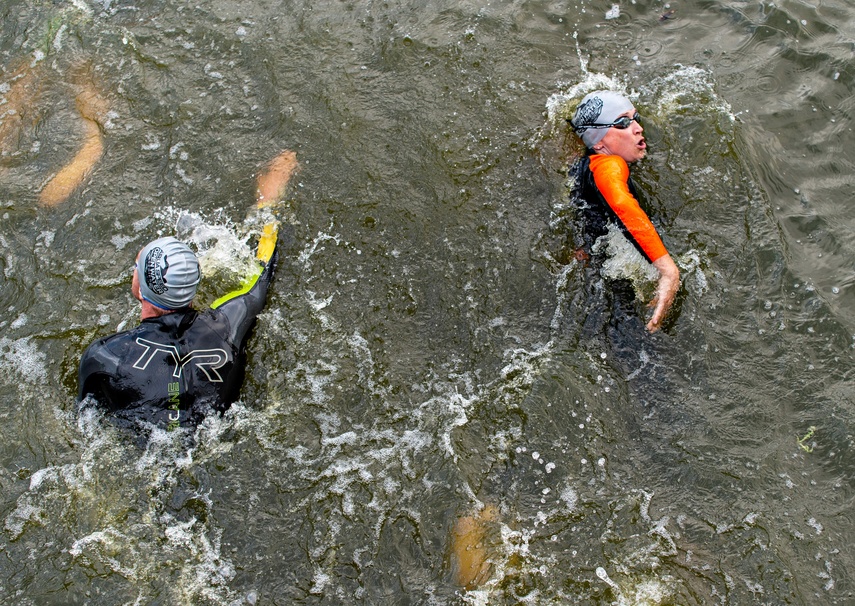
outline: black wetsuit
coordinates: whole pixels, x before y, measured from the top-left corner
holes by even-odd
[[[268,288],[274,271],[276,258],[275,252],[249,290],[226,295],[215,308],[200,312],[188,307],[157,318],[144,319],[137,328],[99,339],[91,344],[81,358],[79,370],[79,401],[90,395],[102,406],[106,408],[117,425],[134,428],[147,423],[163,428],[194,427],[211,411],[224,411],[237,399],[244,378],[245,346],[257,316],[265,305]]]

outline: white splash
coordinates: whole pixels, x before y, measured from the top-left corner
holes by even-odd
[[[15,376],[18,382],[22,381],[28,384],[41,385],[47,381],[46,360],[45,354],[39,350],[31,336],[15,340],[0,336],[0,360],[4,369],[4,373],[12,373],[8,376]],[[15,322],[21,325],[26,324],[26,316],[21,316]]]
[[[601,275],[606,278],[615,279],[627,279],[631,281],[636,292],[642,299],[647,299],[652,296],[655,284],[658,278],[658,272],[638,251],[626,238],[620,230],[614,225],[609,225],[607,234],[598,239],[592,248],[593,253],[606,252],[607,258],[601,269]]]

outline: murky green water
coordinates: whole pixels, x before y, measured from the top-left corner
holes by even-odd
[[[29,73],[33,94],[0,150],[0,403],[0,602],[15,604],[845,604],[855,601],[852,508],[855,468],[852,458],[855,224],[851,214],[855,11],[847,2],[621,2],[615,19],[605,19],[613,2],[507,2],[29,1],[6,0],[0,8],[0,113],[7,125],[13,79]],[[143,449],[90,410],[78,415],[74,401],[78,357],[92,339],[137,322],[129,268],[138,249],[157,234],[177,233],[200,247],[207,278],[201,297],[211,300],[229,285],[250,253],[255,226],[245,222],[259,168],[282,148],[296,149],[303,168],[290,188],[287,219],[293,224],[267,310],[257,325],[242,403],[200,428],[190,451],[172,434],[159,434]],[[577,232],[563,171],[572,147],[556,115],[595,85],[617,86],[634,95],[652,151],[634,173],[685,279],[677,310],[664,332],[648,337],[632,323],[607,327],[608,290],[571,259]],[[39,189],[76,152],[83,132],[72,73],[96,81],[110,108],[104,127],[104,155],[82,187],[54,209],[38,206]],[[449,538],[456,519],[484,503],[496,504],[502,515],[490,540],[495,572],[483,588],[466,593],[454,585]]]

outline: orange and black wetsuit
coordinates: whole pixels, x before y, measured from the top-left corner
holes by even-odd
[[[647,215],[641,208],[637,199],[636,189],[630,177],[629,168],[625,160],[618,156],[594,154],[583,159],[578,166],[578,191],[586,241],[589,246],[598,238],[606,234],[608,223],[615,223],[628,239],[646,259],[652,263],[667,253],[665,246]]]

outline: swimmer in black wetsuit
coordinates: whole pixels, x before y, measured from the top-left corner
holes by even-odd
[[[198,311],[191,307],[201,277],[196,256],[186,245],[171,237],[157,239],[144,247],[138,255],[132,282],[132,294],[142,303],[141,324],[136,328],[97,340],[89,346],[80,361],[78,400],[92,395],[98,404],[106,408],[118,425],[132,428],[147,424],[171,430],[180,427],[194,427],[211,411],[223,412],[238,398],[244,375],[245,346],[256,318],[265,305],[267,292],[275,268],[278,222],[266,224],[258,248],[259,270],[246,280],[244,287],[215,301],[210,310]],[[258,206],[264,206],[277,200],[297,167],[295,153],[286,150],[276,158],[258,180]]]
[[[589,240],[606,234],[608,222],[616,224],[638,250],[660,272],[655,296],[650,304],[654,311],[646,326],[651,333],[658,330],[672,305],[680,285],[679,271],[650,220],[637,201],[635,188],[629,175],[629,165],[645,157],[647,149],[639,116],[631,102],[624,97],[611,91],[596,91],[584,97],[570,122],[589,150],[589,155],[579,165],[579,195],[586,205],[583,209],[586,234]]]

